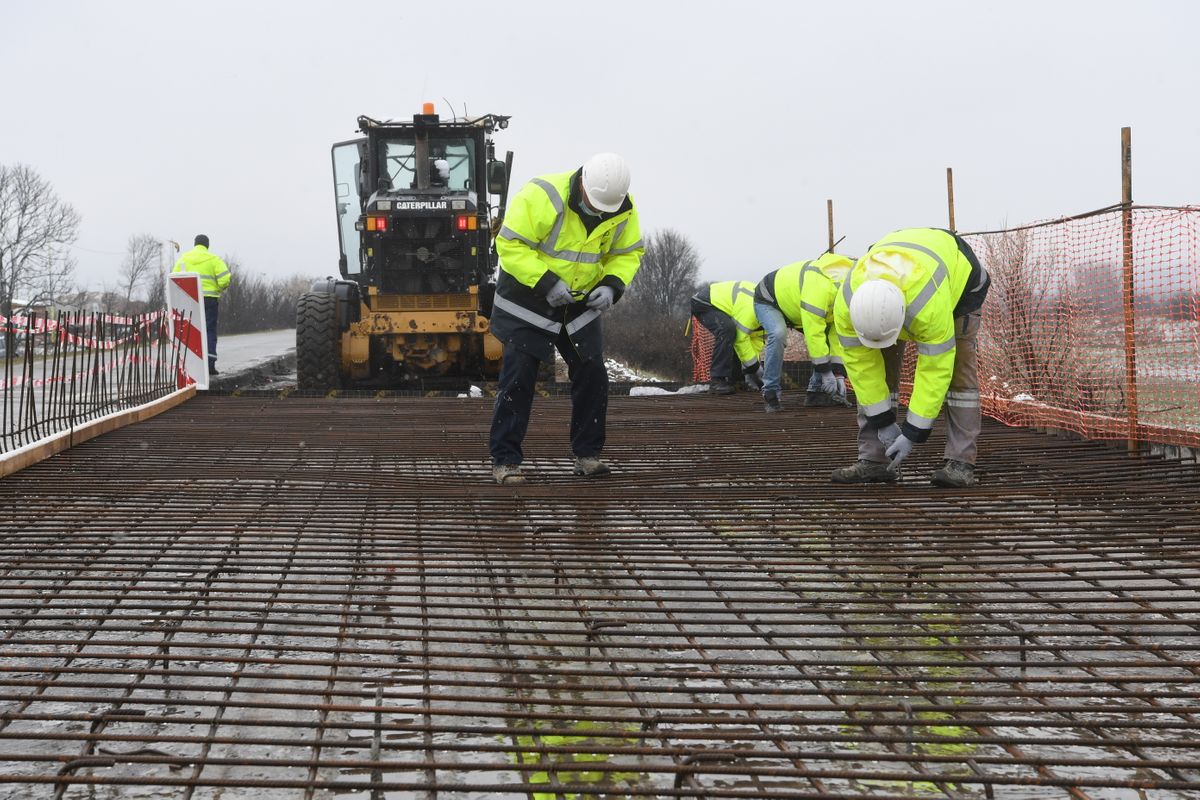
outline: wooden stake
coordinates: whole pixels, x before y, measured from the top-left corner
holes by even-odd
[[[833,204],[832,199],[827,199],[828,238],[828,251],[832,253],[835,246],[835,235],[833,209]]]
[[[1123,127],[1121,132],[1123,271],[1123,288],[1122,293],[1124,317],[1125,376],[1128,419],[1127,449],[1131,453],[1138,452],[1138,401],[1137,390],[1136,327],[1134,298],[1133,215],[1131,150],[1131,127]]]
[[[952,168],[947,167],[946,171],[947,187],[949,230],[956,231],[955,212],[954,198],[953,175]]]

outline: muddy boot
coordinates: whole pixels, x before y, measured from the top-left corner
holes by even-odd
[[[611,471],[608,465],[599,458],[590,456],[578,456],[575,458],[573,471],[575,475],[587,477],[596,477],[609,474]]]
[[[765,412],[770,413],[780,412],[782,409],[779,392],[776,390],[768,390],[763,393],[764,407]]]
[[[715,378],[710,382],[709,393],[713,395],[730,395],[735,393],[736,389],[727,379],[721,378]]]
[[[837,404],[832,395],[822,392],[807,391],[806,394],[806,407],[831,407]]]
[[[967,488],[976,485],[973,465],[957,460],[947,459],[944,465],[933,473],[931,479],[932,485],[949,488]]]
[[[853,466],[836,469],[832,474],[831,478],[834,483],[847,484],[872,483],[892,483],[897,481],[899,477],[899,471],[889,469],[888,463],[873,462],[859,459]]]
[[[498,464],[493,467],[493,476],[496,482],[501,485],[518,485],[523,484],[527,481],[522,473],[520,465]]]

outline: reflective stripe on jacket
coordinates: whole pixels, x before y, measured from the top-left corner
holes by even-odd
[[[727,281],[710,284],[709,304],[731,317],[736,327],[734,342],[734,350],[743,367],[751,367],[758,361],[765,344],[765,333],[754,312],[754,294],[755,284],[747,281]]]
[[[630,196],[618,212],[605,216],[590,231],[578,213],[568,207],[572,182],[577,172],[568,172],[534,178],[519,191],[508,207],[496,244],[502,269],[527,287],[534,288],[542,284],[543,294],[554,284],[548,273],[565,281],[571,290],[587,293],[610,276],[620,281],[619,290],[629,285],[637,270],[644,250],[637,213]]]
[[[636,274],[644,251],[636,208],[630,195],[616,212],[585,220],[578,209],[578,171],[535,177],[513,197],[495,243],[501,267],[490,325],[491,332],[502,341],[516,345],[544,360],[552,357],[555,339],[565,329],[580,355],[587,360],[603,352],[599,325],[590,324],[600,319],[600,313],[582,302],[593,288],[600,285],[612,286],[617,301]],[[580,300],[563,308],[551,308],[544,296],[561,278]]]
[[[861,344],[850,320],[849,303],[854,291],[865,281],[878,278],[889,280],[903,291],[907,306],[904,325],[898,338],[916,343],[918,355],[913,389],[906,421],[906,434],[912,433],[919,440],[926,438],[944,402],[955,364],[955,308],[965,291],[986,288],[987,275],[972,264],[975,254],[963,251],[956,236],[945,230],[928,228],[898,230],[885,236],[857,261],[836,297],[835,326],[844,351],[845,365],[859,403],[874,428],[891,424],[896,417],[886,382],[882,351]],[[911,267],[902,273],[869,261],[870,255],[891,252],[905,255]],[[975,269],[980,287],[966,286]]]
[[[755,290],[762,299],[778,308],[791,326],[803,331],[811,362],[817,371],[829,371],[834,363],[841,363],[841,349],[835,334],[833,320],[834,300],[842,282],[854,263],[849,257],[835,253],[827,253],[814,260],[790,264],[766,276]]]
[[[198,274],[201,280],[201,291],[205,297],[219,298],[231,282],[231,273],[225,262],[217,256],[209,252],[208,248],[202,245],[197,245],[190,250],[182,254],[174,265],[173,272],[190,272]]]

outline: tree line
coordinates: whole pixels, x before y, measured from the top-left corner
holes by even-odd
[[[97,310],[111,313],[132,314],[163,308],[166,301],[166,273],[173,265],[163,261],[164,242],[148,233],[130,235],[115,278],[97,292],[81,290],[75,278],[76,261],[69,251],[77,239],[82,217],[76,209],[58,196],[49,182],[28,165],[0,166],[0,314],[6,317],[23,310]],[[273,278],[244,269],[235,256],[224,256],[235,278],[222,298],[219,322],[220,332],[228,334],[294,326],[296,301],[309,286],[309,279],[301,276]]]
[[[148,233],[130,235],[115,279],[98,292],[81,291],[75,279],[76,262],[70,251],[77,238],[82,215],[57,195],[50,183],[28,165],[0,166],[0,314],[11,317],[18,300],[23,308],[99,310],[114,313],[136,313],[163,308],[167,299],[162,240]],[[645,236],[646,251],[637,275],[623,298],[605,318],[608,352],[634,367],[666,379],[685,380],[690,372],[689,338],[684,334],[690,315],[689,299],[697,287],[700,256],[690,241],[676,230],[666,229]],[[300,275],[275,279],[246,269],[235,256],[223,256],[234,278],[221,300],[219,331],[228,334],[294,326],[297,299],[309,288],[309,278]]]

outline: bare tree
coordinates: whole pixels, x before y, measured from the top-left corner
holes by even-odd
[[[11,316],[14,296],[19,292],[28,292],[30,302],[53,302],[70,284],[75,264],[64,248],[76,240],[80,217],[73,207],[59,199],[48,182],[29,166],[19,164],[12,167],[0,165],[0,313]]]
[[[674,318],[688,315],[688,301],[695,289],[701,259],[698,252],[687,237],[675,230],[667,228],[645,236],[645,252],[639,269],[630,288],[630,299],[633,305],[639,305],[655,313]]]
[[[1030,229],[982,235],[982,254],[992,281],[987,301],[984,326],[980,333],[980,350],[989,353],[1009,396],[1026,391],[1042,402],[1095,411],[1112,402],[1095,385],[1104,373],[1081,344],[1086,319],[1093,318],[1085,289],[1074,270],[1063,269],[1056,253],[1035,246]]]
[[[127,307],[131,305],[135,291],[143,287],[153,292],[152,280],[160,269],[161,242],[148,234],[140,234],[129,237],[125,255],[120,267],[121,287]]]

